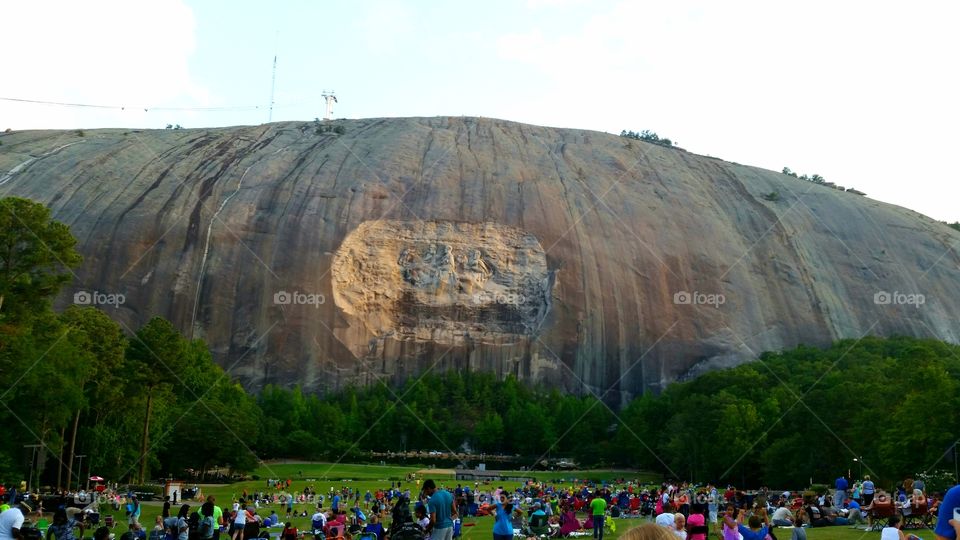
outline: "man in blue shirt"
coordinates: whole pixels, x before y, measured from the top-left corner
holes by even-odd
[[[340,497],[339,493],[335,493],[333,498],[332,501],[331,507],[335,515],[339,512]]]
[[[842,476],[838,477],[835,483],[835,487],[834,506],[840,508],[843,504],[846,499],[846,491],[848,487],[848,483],[845,477]]]
[[[954,514],[954,510],[960,508],[960,484],[950,489],[945,495],[941,503],[936,526],[934,530],[937,540],[957,540],[960,529],[960,521],[953,519]]]
[[[430,517],[430,523],[427,527],[431,540],[453,540],[453,518],[457,515],[452,494],[445,490],[438,490],[433,479],[427,479],[423,485],[423,493],[429,497],[427,506]]]

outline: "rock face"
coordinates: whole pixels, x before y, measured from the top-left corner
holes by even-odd
[[[319,133],[311,123],[279,123],[253,127],[188,130],[29,131],[0,134],[0,195],[29,197],[51,206],[56,218],[70,225],[86,260],[61,305],[80,290],[125,294],[124,305],[104,308],[130,331],[154,315],[166,316],[189,335],[206,340],[218,361],[253,390],[268,382],[301,383],[308,391],[402,379],[432,370],[478,369],[601,396],[615,403],[701,371],[750,360],[761,351],[872,334],[910,334],[960,342],[960,233],[915,212],[773,172],[597,132],[546,128],[476,117],[344,120],[345,134]]]

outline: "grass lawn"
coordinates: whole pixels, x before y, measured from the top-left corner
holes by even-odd
[[[253,474],[259,476],[261,480],[240,482],[227,485],[201,485],[203,495],[215,495],[220,506],[226,507],[246,489],[250,493],[261,490],[268,492],[266,478],[292,479],[291,489],[296,492],[309,485],[326,497],[331,487],[349,486],[363,491],[389,487],[391,479],[403,481],[402,489],[410,489],[413,494],[419,491],[415,483],[405,481],[407,473],[418,473],[418,479],[432,478],[441,486],[454,487],[457,483],[449,470],[440,470],[432,474],[424,468],[412,466],[390,466],[312,463],[270,463],[258,468]],[[659,481],[654,475],[623,471],[567,471],[531,472],[517,472],[517,474],[530,475],[538,480],[556,482],[560,479],[585,478],[604,480],[621,477],[639,478],[643,481]],[[850,529],[841,527],[807,529],[808,540],[878,540],[881,533]],[[493,517],[466,517],[464,521],[463,540],[492,540]],[[145,502],[142,509],[141,522],[148,530],[161,511],[162,502]],[[604,537],[614,540],[627,530],[648,521],[641,519],[616,519],[617,532]],[[110,507],[100,507],[103,515],[112,514],[117,522],[114,532],[119,536],[127,527],[123,510],[114,512]],[[310,517],[298,517],[290,520],[299,530],[309,530]],[[275,509],[282,519],[285,511],[278,504],[260,507],[259,513],[265,516]],[[492,486],[485,486],[488,490],[500,486],[510,490],[518,486],[519,482],[497,482]],[[313,514],[313,504],[294,504],[295,511]],[[911,531],[925,540],[933,540],[934,536],[931,530]],[[776,540],[790,540],[790,530],[780,530]],[[188,501],[191,506],[199,506],[200,502]],[[587,516],[581,512],[578,516],[581,520]],[[718,540],[713,534],[708,540]],[[328,497],[323,506],[329,507]],[[592,537],[581,537],[587,540]]]

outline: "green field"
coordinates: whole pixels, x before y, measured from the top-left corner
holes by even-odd
[[[307,485],[326,496],[331,487],[349,486],[363,491],[389,487],[391,479],[403,481],[402,489],[410,488],[413,494],[418,490],[415,483],[404,481],[408,473],[418,473],[418,479],[433,478],[439,485],[451,487],[458,483],[450,472],[431,474],[430,470],[419,467],[310,463],[271,463],[262,466],[252,473],[261,479],[222,485],[200,485],[203,495],[215,495],[219,505],[226,507],[246,490],[251,493],[260,490],[267,491],[266,478],[290,479],[293,492],[302,491]],[[537,480],[555,482],[561,479],[586,478],[602,480],[623,477],[645,481],[658,481],[653,475],[613,471],[602,471],[524,472],[516,471],[518,475],[531,475]],[[866,532],[845,527],[807,529],[808,540],[879,540],[879,532]],[[463,539],[492,539],[493,517],[468,517],[464,519]],[[141,522],[148,529],[161,510],[161,502],[143,503]],[[616,520],[617,531],[613,534],[605,534],[605,538],[614,540],[627,530],[648,521],[636,518]],[[126,527],[124,512],[101,507],[104,515],[113,515],[117,523],[114,531],[118,536]],[[310,517],[298,517],[290,520],[299,530],[309,530]],[[278,505],[262,506],[258,513],[265,516],[275,509],[283,520],[285,510]],[[517,487],[519,482],[496,482],[483,488],[490,489],[500,486],[509,489]],[[313,505],[308,503],[294,505],[295,511],[312,514]],[[933,540],[934,536],[931,530],[912,531],[925,540]],[[789,540],[789,530],[782,530],[777,540]],[[198,506],[200,502],[186,501],[193,506]],[[577,516],[582,520],[587,516],[582,513]],[[329,499],[325,499],[325,507],[329,507]]]

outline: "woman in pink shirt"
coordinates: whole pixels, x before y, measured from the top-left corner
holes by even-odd
[[[702,513],[694,512],[696,513],[691,513],[687,521],[688,540],[706,540],[707,532],[706,521],[704,516]]]

